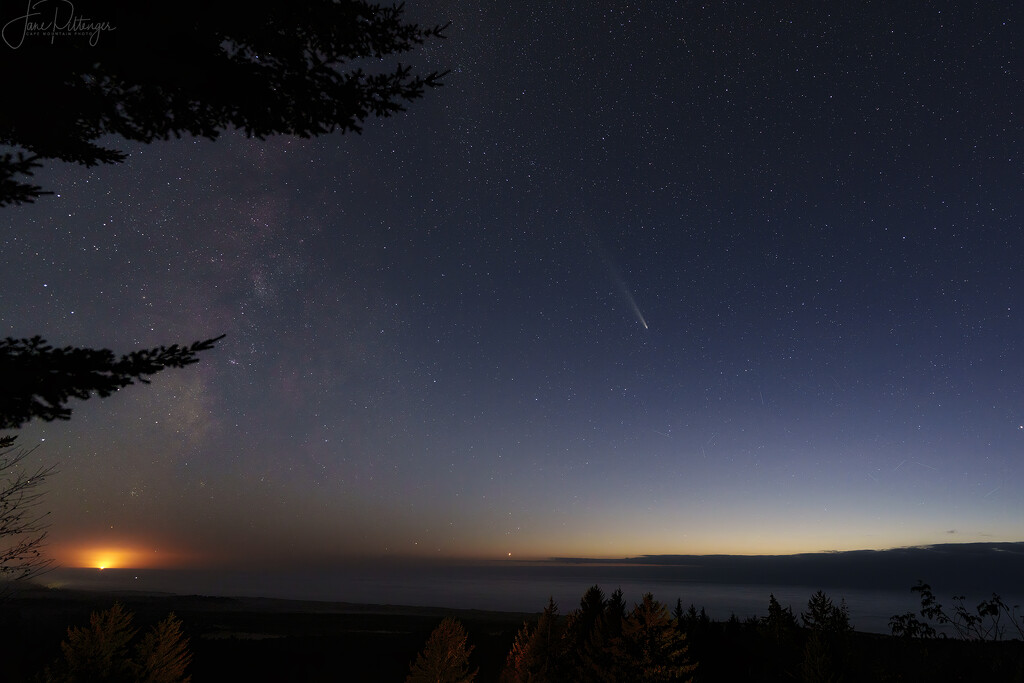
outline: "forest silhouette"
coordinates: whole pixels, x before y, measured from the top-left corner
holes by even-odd
[[[72,593],[19,598],[0,604],[0,636],[24,654],[7,665],[13,680],[28,680],[42,672],[46,680],[128,680],[146,667],[167,683],[221,679],[317,681],[344,671],[351,681],[535,682],[729,681],[942,681],[1019,680],[1024,664],[1021,615],[1011,612],[991,612],[992,600],[971,608],[945,610],[927,584],[914,587],[923,601],[914,618],[933,629],[908,632],[894,615],[890,635],[854,631],[845,601],[816,590],[798,612],[769,595],[765,615],[712,620],[704,609],[677,598],[672,611],[648,593],[630,606],[619,589],[607,595],[596,585],[586,590],[577,606],[564,615],[551,600],[542,612],[517,623],[515,614],[438,610],[442,619],[422,615],[423,609],[368,606],[332,612],[329,605],[201,597],[124,595],[111,607],[97,609],[66,624],[57,620],[109,596]],[[947,618],[974,625],[972,629],[951,628]],[[64,609],[46,609],[46,600],[58,600]]]

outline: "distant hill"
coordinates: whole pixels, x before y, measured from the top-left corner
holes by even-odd
[[[1024,592],[1021,579],[1024,574],[1024,542],[942,544],[882,550],[866,550],[771,556],[711,555],[650,555],[618,559],[574,558],[552,558],[551,563],[627,567],[632,566],[643,567],[645,576],[659,575],[666,579],[681,579],[709,583],[827,586],[873,589],[907,589],[917,578],[942,589],[958,592],[998,592],[1011,595]]]

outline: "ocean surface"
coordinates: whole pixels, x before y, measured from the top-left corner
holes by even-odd
[[[900,589],[857,588],[822,585],[773,585],[769,583],[712,583],[673,579],[655,567],[619,566],[489,566],[373,566],[311,571],[219,571],[96,569],[57,569],[37,579],[37,583],[52,587],[116,591],[120,590],[241,597],[252,597],[523,612],[540,612],[552,597],[563,614],[576,607],[587,588],[597,584],[608,594],[621,587],[627,604],[634,604],[648,591],[671,609],[679,598],[685,607],[704,608],[713,620],[726,620],[733,614],[741,618],[766,615],[770,593],[799,617],[811,594],[822,588],[835,603],[845,599],[855,629],[888,634],[890,616],[920,609],[919,597],[907,587]],[[947,609],[952,607],[951,595],[936,590],[936,594]],[[973,607],[984,595],[970,596],[966,604]],[[1022,602],[1004,594],[1010,604]]]

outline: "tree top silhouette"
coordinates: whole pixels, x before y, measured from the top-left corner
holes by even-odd
[[[54,348],[37,336],[30,339],[0,339],[0,375],[3,379],[4,389],[0,396],[0,429],[17,429],[34,417],[48,421],[69,419],[72,411],[67,405],[71,398],[88,399],[94,394],[104,397],[136,382],[149,383],[147,377],[167,368],[181,368],[198,361],[197,354],[213,347],[224,335],[214,338],[195,342],[187,346],[172,345],[139,350],[117,357],[111,350],[72,347]],[[10,441],[0,439],[0,445],[9,445]]]
[[[444,37],[445,24],[426,27],[404,21],[404,5],[383,6],[362,0],[309,0],[259,5],[233,0],[215,3],[184,0],[170,8],[150,3],[97,3],[89,13],[111,26],[93,36],[61,36],[51,39],[19,33],[18,20],[4,27],[5,90],[12,105],[0,108],[0,143],[15,149],[0,155],[0,205],[30,202],[47,192],[25,179],[48,158],[91,166],[124,161],[126,153],[96,142],[108,134],[145,143],[186,134],[211,139],[232,128],[259,139],[280,133],[307,138],[337,131],[359,133],[366,118],[392,116],[429,89],[441,85],[446,72],[415,73],[408,65],[381,66],[383,58],[404,54],[432,39]],[[44,2],[47,17],[57,11],[55,22],[68,21],[61,5]]]

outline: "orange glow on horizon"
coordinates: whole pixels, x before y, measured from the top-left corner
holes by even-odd
[[[97,549],[82,550],[79,565],[87,567],[94,567],[101,570],[109,568],[141,568],[139,560],[141,553],[130,549],[122,548],[97,548]]]
[[[103,569],[128,569],[171,568],[181,566],[183,558],[180,554],[163,550],[136,546],[96,544],[97,545],[82,545],[56,548],[54,553],[59,563],[69,567]]]

